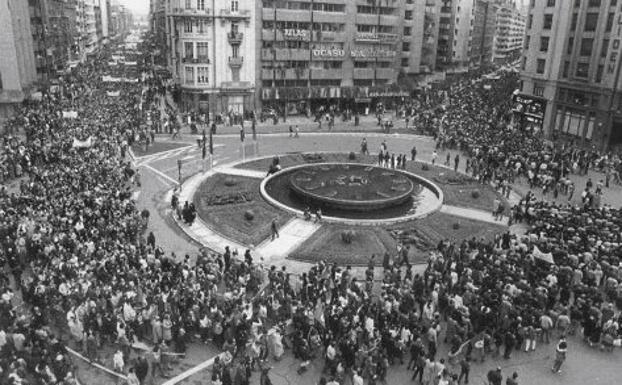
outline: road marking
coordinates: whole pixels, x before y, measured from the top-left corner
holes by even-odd
[[[171,177],[160,171],[146,164],[144,164],[140,166],[146,168],[149,170],[160,176],[169,181],[173,183],[178,185],[180,183],[179,182]]]
[[[213,365],[214,359],[215,358],[211,358],[196,366],[185,371],[163,383],[162,385],[174,385],[195,374]],[[222,356],[223,354],[217,355]]]

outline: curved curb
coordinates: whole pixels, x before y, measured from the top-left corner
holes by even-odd
[[[327,216],[322,217],[323,221],[330,223],[335,223],[352,225],[375,226],[389,225],[406,222],[427,217],[429,215],[440,210],[443,205],[444,199],[443,191],[435,184],[429,180],[418,175],[404,170],[399,170],[400,173],[404,173],[420,182],[437,196],[438,200],[437,204],[427,209],[422,212],[395,218],[379,219],[351,219]],[[265,188],[266,184],[272,179],[294,170],[304,168],[309,166],[309,164],[304,164],[284,169],[263,179],[260,185],[260,193],[265,200],[272,205],[280,209],[291,213],[300,218],[304,217],[303,211],[295,209],[278,201],[270,196]],[[313,165],[334,164],[333,163],[313,163]],[[355,163],[358,165],[369,165],[365,163]],[[342,163],[346,165],[352,163]]]

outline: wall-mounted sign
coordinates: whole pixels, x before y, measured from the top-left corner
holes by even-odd
[[[398,35],[389,33],[385,33],[363,32],[358,32],[355,36],[355,41],[366,42],[380,42],[393,43],[398,40]]]
[[[535,118],[543,119],[546,107],[546,101],[519,94],[514,96],[514,100],[515,104],[513,111],[520,114],[529,115]]]
[[[353,48],[350,53],[352,58],[391,58],[396,56],[398,52],[391,50],[371,48]]]
[[[286,40],[310,41],[310,35],[308,30],[294,29],[284,29],[284,36]]]
[[[313,49],[312,51],[313,57],[323,57],[321,58],[330,57],[338,57],[340,58],[345,56],[345,50],[341,49]]]

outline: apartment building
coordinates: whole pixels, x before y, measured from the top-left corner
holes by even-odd
[[[622,38],[622,26],[619,21],[622,16],[622,3],[614,0],[531,0],[528,9],[524,53],[521,60],[521,79],[520,92],[517,96],[516,113],[523,127],[541,129],[550,139],[603,149],[622,146],[622,94],[620,90],[620,42]]]
[[[0,0],[0,52],[3,52],[0,56],[0,122],[13,115],[16,106],[20,104],[28,94],[36,80],[36,69],[32,37],[30,26],[30,15],[27,2],[18,2],[6,0]]]
[[[496,34],[492,61],[500,64],[513,62],[520,59],[523,47],[523,43],[525,31],[525,16],[518,10],[513,2],[507,1],[500,4],[497,14]]]
[[[257,98],[263,106],[274,108],[285,114],[309,114],[321,106],[336,105],[361,112],[379,102],[387,103],[409,95],[396,84],[399,74],[409,75],[419,73],[422,69],[421,55],[423,43],[425,7],[432,1],[418,0],[289,0],[285,1],[265,0],[257,3],[257,13],[261,20],[257,27],[257,78],[262,87],[257,89]]]
[[[167,64],[180,91],[180,107],[185,111],[196,111],[209,114],[252,111],[255,107],[255,65],[256,61],[255,44],[255,0],[167,0],[165,5],[167,50]]]

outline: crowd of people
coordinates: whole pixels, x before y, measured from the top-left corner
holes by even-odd
[[[313,359],[321,360],[323,368],[319,383],[333,385],[351,381],[356,385],[383,383],[393,366],[405,365],[413,380],[426,385],[468,384],[471,365],[480,365],[489,357],[526,354],[559,338],[552,370],[559,373],[569,347],[565,336],[580,334],[589,345],[611,350],[621,341],[622,271],[622,214],[592,197],[577,206],[540,201],[529,193],[513,211],[513,220],[526,223],[528,230],[524,236],[501,233],[491,242],[476,239],[439,243],[423,273],[416,274],[402,253],[386,258],[382,283],[374,282],[375,258],[371,258],[364,277],[356,277],[352,269],[320,262],[299,277],[273,266],[267,271],[254,261],[250,249],[242,255],[228,249],[221,255],[202,250],[197,257],[166,255],[146,226],[148,217],[130,198],[139,181],[128,159],[128,146],[152,135],[145,127],[145,111],[158,111],[163,95],[160,83],[147,80],[109,85],[101,80],[109,69],[105,49],[98,59],[78,67],[63,79],[64,92],[46,93],[41,101],[26,103],[10,125],[14,135],[3,138],[2,181],[19,180],[18,191],[0,191],[0,263],[9,267],[0,273],[0,382],[10,384],[78,384],[72,352],[77,350],[93,362],[100,362],[127,378],[129,385],[151,384],[168,375],[172,360],[185,354],[188,342],[214,343],[222,351],[210,371],[212,385],[248,384],[257,367],[262,385],[271,384],[269,361],[281,359],[288,348],[300,362],[298,373],[304,373]],[[485,183],[510,184],[524,176],[532,186],[568,194],[567,176],[596,166],[613,177],[621,161],[610,154],[547,146],[536,133],[515,131],[508,120],[508,98],[517,79],[507,74],[486,92],[456,81],[442,97],[451,99],[440,115],[417,117],[437,125],[439,148],[458,148],[470,156],[467,171]],[[487,377],[491,384],[517,384],[521,375],[493,368]],[[178,211],[187,223],[194,221],[194,209],[186,203]],[[598,196],[600,185],[587,187],[586,196]],[[62,111],[75,111],[78,118],[67,118]],[[386,165],[396,166],[393,158],[382,157]],[[110,362],[101,353],[114,351]],[[426,97],[418,105],[424,106],[434,98]],[[112,86],[119,96],[109,95]]]

